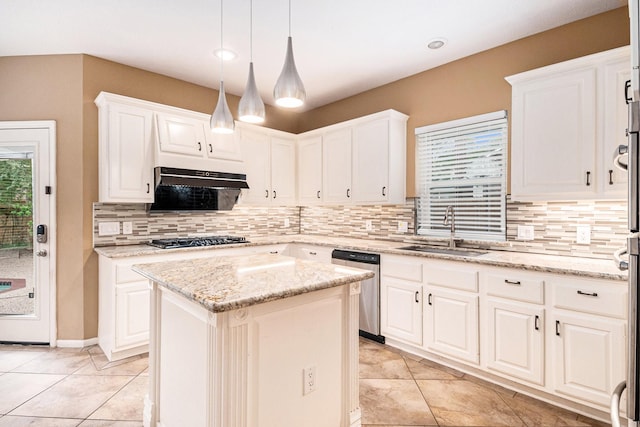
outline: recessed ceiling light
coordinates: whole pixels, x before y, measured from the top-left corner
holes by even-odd
[[[215,56],[216,56],[224,61],[229,61],[234,59],[238,56],[237,55],[236,53],[230,50],[226,49],[218,49],[214,51]]]
[[[446,39],[442,38],[435,38],[428,42],[427,47],[434,50],[438,49],[442,47],[446,44]]]

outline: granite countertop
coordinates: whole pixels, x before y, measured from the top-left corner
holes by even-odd
[[[491,250],[481,255],[472,257],[446,254],[417,252],[408,250],[398,249],[418,242],[412,241],[394,241],[306,235],[283,235],[260,238],[252,238],[250,243],[204,247],[199,247],[172,249],[161,249],[146,245],[139,245],[96,247],[95,251],[99,254],[111,258],[119,258],[193,251],[215,251],[221,249],[256,246],[272,244],[286,244],[295,243],[308,244],[333,248],[389,254],[404,255],[435,259],[458,261],[500,267],[516,268],[526,270],[563,274],[613,280],[627,280],[627,273],[619,270],[613,260],[514,252],[507,250]]]
[[[199,304],[212,312],[223,312],[314,291],[333,287],[367,279],[374,276],[373,272],[336,265],[297,259],[292,257],[270,254],[230,256],[136,265],[132,269],[162,286],[174,291]]]

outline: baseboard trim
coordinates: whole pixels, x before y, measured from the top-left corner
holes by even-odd
[[[98,338],[97,337],[84,340],[67,340],[57,339],[56,346],[60,348],[82,348],[92,346],[98,344]]]

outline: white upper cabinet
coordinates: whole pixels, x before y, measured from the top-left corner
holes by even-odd
[[[321,196],[324,204],[382,204],[386,203],[399,204],[405,202],[406,188],[406,115],[392,110],[382,112],[366,116],[312,131],[302,134],[303,141],[309,141],[314,137],[322,136],[322,187]],[[311,179],[307,171],[301,171],[307,181]],[[306,197],[301,203],[311,202]]]
[[[351,128],[345,128],[332,131],[323,135],[323,179],[324,201],[327,203],[338,203],[342,204],[350,202],[351,194],[352,152]]]
[[[173,153],[200,157],[204,155],[206,147],[205,128],[205,123],[201,120],[185,116],[180,116],[158,113],[157,116],[158,128],[159,146],[160,152]]]
[[[623,140],[626,126],[626,109],[624,97],[625,62],[628,69],[629,50],[625,47],[565,62],[507,77],[512,86],[511,193],[512,200],[560,200],[618,198],[624,197],[624,184],[627,173],[614,171],[612,161],[614,148]]]
[[[297,164],[299,172],[298,177],[298,199],[300,204],[305,205],[314,205],[321,204],[323,200],[323,187],[322,183],[323,171],[323,145],[321,136],[311,136],[313,137],[303,138],[298,141],[297,154]]]
[[[153,201],[153,115],[152,111],[132,105],[125,97],[102,93],[95,99],[99,109],[99,202],[132,202],[147,203]]]
[[[246,124],[239,132],[244,155],[244,160],[249,188],[243,191],[241,203],[251,205],[295,205],[297,200],[296,195],[296,145],[293,135],[289,138],[285,133],[273,131],[255,126],[250,127]]]

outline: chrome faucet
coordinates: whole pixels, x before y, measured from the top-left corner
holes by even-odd
[[[454,249],[456,244],[454,239],[455,231],[455,215],[454,206],[450,205],[446,207],[445,215],[443,221],[443,225],[450,225],[450,236],[449,247]]]

